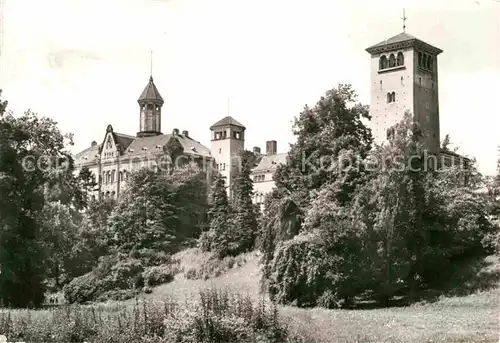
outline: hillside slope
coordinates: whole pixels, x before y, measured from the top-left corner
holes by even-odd
[[[461,297],[443,297],[434,303],[418,304],[406,307],[359,310],[302,309],[288,306],[280,307],[280,311],[291,330],[309,341],[324,342],[425,342],[498,342],[500,329],[499,319],[500,307],[500,288]],[[190,269],[201,269],[209,264],[209,255],[202,253],[196,249],[188,249],[176,255],[180,260],[183,271],[177,274],[173,282],[154,288],[153,293],[140,296],[147,301],[161,301],[166,297],[189,302],[194,301],[201,290],[209,288],[226,289],[232,292],[248,294],[256,300],[262,297],[260,293],[260,273],[258,252],[246,254],[238,259],[245,262],[240,266],[235,265],[220,275],[206,280],[190,280],[183,275]],[[490,257],[490,269],[500,270],[499,259]]]

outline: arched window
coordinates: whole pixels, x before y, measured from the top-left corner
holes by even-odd
[[[391,97],[391,102],[395,102],[395,96],[396,98],[395,92],[392,92]]]
[[[123,172],[120,171],[119,174],[119,180],[120,182],[123,181]]]
[[[387,93],[387,103],[390,103],[392,101],[392,97],[391,93]]]
[[[384,55],[380,57],[379,64],[379,69],[381,70],[387,68],[387,57]]]
[[[394,54],[390,54],[389,61],[389,68],[391,68],[396,66],[396,60]]]
[[[125,170],[123,170],[123,179],[126,180],[127,178],[127,171]]]
[[[432,57],[430,56],[428,56],[427,63],[427,69],[432,70]]]
[[[397,55],[397,66],[401,66],[404,65],[404,56],[402,52],[399,52]]]
[[[419,67],[422,67],[423,63],[423,56],[422,52],[419,52],[418,55],[418,63]]]
[[[111,183],[114,183],[115,181],[115,173],[116,173],[114,169],[111,173]]]

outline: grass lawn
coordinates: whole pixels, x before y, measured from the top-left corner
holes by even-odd
[[[318,342],[399,342],[403,343],[422,342],[500,342],[500,288],[462,297],[443,297],[436,302],[409,306],[383,309],[359,310],[302,309],[291,307],[281,307],[280,311],[285,321],[289,323],[290,329],[308,340]],[[257,255],[253,253],[245,256],[246,263],[240,267],[236,266],[221,276],[207,280],[187,280],[182,273],[178,274],[173,282],[155,288],[152,294],[143,295],[141,298],[148,301],[157,301],[167,297],[173,298],[181,302],[191,302],[198,294],[200,290],[213,287],[227,289],[233,292],[248,293],[254,300],[262,297],[259,291],[260,274]],[[203,263],[206,257],[195,249],[190,249],[177,254],[186,270]]]

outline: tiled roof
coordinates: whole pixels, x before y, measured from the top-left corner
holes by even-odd
[[[123,156],[135,156],[157,151],[163,151],[163,148],[173,136],[172,134],[164,134],[166,135],[161,135],[137,138],[131,143],[125,152]],[[183,147],[186,154],[193,154],[207,157],[211,157],[210,151],[207,147],[203,146],[200,142],[196,141],[189,137],[180,134],[175,136],[179,141]]]
[[[239,122],[230,116],[227,116],[225,117],[214,124],[209,128],[212,130],[214,128],[222,126],[226,126],[230,125],[240,127],[244,129],[246,128]]]
[[[160,94],[153,81],[153,77],[151,76],[148,83],[137,101],[154,100],[160,102],[163,104],[163,99]]]
[[[386,40],[372,46],[369,49],[386,45],[408,41],[416,39],[415,37],[405,32],[403,32]]]
[[[76,165],[83,165],[91,162],[95,160],[97,158],[95,157],[99,152],[99,150],[100,146],[96,144],[95,146],[92,146],[80,152],[75,155],[73,155],[73,161],[74,159]]]
[[[164,145],[165,146],[173,135],[171,134],[143,137],[135,137],[113,132],[117,140],[122,146],[122,158],[128,158],[145,155],[157,152],[162,153]],[[189,137],[180,134],[175,136],[177,138],[184,149],[184,154],[191,154],[206,157],[211,157],[210,149]],[[76,165],[80,165],[89,163],[95,160],[95,155],[99,153],[100,146],[96,146],[90,147],[75,155],[74,158]]]
[[[285,153],[279,153],[281,154],[268,155],[264,155],[261,159],[257,166],[252,170],[252,173],[258,172],[262,172],[271,171],[275,170],[279,164],[283,164],[286,163],[287,155],[289,154]]]
[[[441,53],[442,50],[422,41],[415,37],[403,31],[402,33],[387,39],[377,44],[373,45],[365,50],[370,53],[379,51],[385,47],[390,48],[388,47],[395,44],[397,45],[401,43],[410,44],[415,44],[415,43],[423,45],[432,50],[437,54]]]

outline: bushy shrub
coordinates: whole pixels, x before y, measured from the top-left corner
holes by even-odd
[[[294,239],[280,243],[277,248],[275,255],[270,267],[271,272],[268,282],[270,296],[273,301],[285,304],[294,304],[300,307],[322,306],[333,308],[349,304],[357,289],[355,282],[356,269],[343,259],[336,256],[328,255],[329,247],[324,238],[316,232],[297,235]],[[330,293],[329,290],[336,290]]]
[[[69,303],[84,303],[97,300],[101,301],[106,300],[108,295],[113,299],[127,297],[123,294],[136,294],[132,291],[136,289],[141,289],[144,283],[142,276],[144,269],[140,261],[135,259],[118,260],[118,257],[104,257],[100,262],[96,269],[88,273],[74,279],[68,284],[64,286],[63,290],[65,298]]]
[[[162,284],[168,283],[174,280],[174,276],[179,272],[178,268],[174,265],[163,265],[159,266],[155,266],[147,268],[142,274],[145,284],[150,287],[155,286]]]

